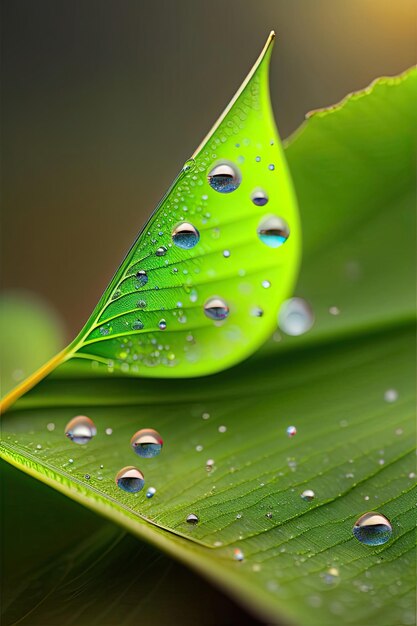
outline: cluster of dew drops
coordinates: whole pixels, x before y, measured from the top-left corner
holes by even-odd
[[[209,170],[207,177],[208,183],[213,190],[222,194],[229,194],[237,190],[241,183],[242,176],[237,166],[232,162],[224,160],[213,165]],[[279,248],[288,240],[290,233],[290,228],[283,218],[273,215],[266,215],[260,220],[257,230],[259,240],[271,248]],[[200,233],[194,225],[188,222],[181,222],[173,228],[171,235],[172,242],[176,247],[186,250],[190,250],[199,244]],[[230,310],[227,301],[221,296],[212,296],[207,299],[203,306],[204,313],[207,317],[215,322],[224,321],[229,315]],[[259,208],[265,206],[269,200],[267,192],[261,188],[255,188],[250,195],[252,203]],[[138,288],[145,286],[148,282],[148,276],[146,271],[142,269],[137,272],[135,276]],[[131,329],[137,331],[145,329],[142,320],[138,319],[132,322]],[[159,246],[154,253],[158,257],[164,257],[168,251],[167,246]],[[103,337],[111,333],[108,325],[104,324],[98,330]],[[257,307],[252,309],[251,314],[256,317],[262,317],[263,310]],[[158,324],[159,330],[166,330],[167,326],[166,320],[162,318]],[[263,288],[267,289],[271,287],[270,281],[266,279],[262,281]],[[284,317],[291,313],[292,319],[298,314],[298,310],[294,313],[292,304],[291,309]],[[231,250],[223,250],[223,257],[230,258]],[[138,308],[144,308],[147,303],[141,300],[137,304]],[[122,294],[118,290],[112,295],[115,300]],[[269,164],[268,169],[272,171],[275,169],[275,164]],[[191,167],[186,165],[184,171]],[[298,334],[297,328],[293,334]]]
[[[353,535],[360,543],[370,546],[378,546],[387,543],[392,535],[393,530],[390,521],[381,513],[374,511],[370,511],[361,515],[354,524],[352,531]],[[143,459],[154,458],[162,452],[163,440],[159,432],[151,428],[142,428],[131,437],[130,444],[131,448],[135,454]],[[97,435],[97,429],[93,421],[88,416],[80,415],[70,420],[65,429],[65,436],[75,444],[82,445],[89,443]],[[115,482],[118,488],[129,494],[135,494],[144,489],[145,479],[143,472],[133,464],[124,467],[118,471],[115,477]],[[303,490],[300,496],[304,502],[311,503],[315,500],[316,494],[312,489],[308,488]],[[384,393],[384,400],[389,403],[395,402],[398,397],[398,392],[392,388]],[[325,578],[326,582],[333,584],[339,575],[337,568],[331,568],[327,573]],[[189,513],[185,520],[188,525],[195,526],[201,521],[196,513]],[[297,426],[291,425],[286,428],[286,436],[291,439],[297,436]],[[240,562],[245,559],[242,550],[236,548],[233,552],[233,559]],[[146,492],[146,496],[149,500],[156,494],[156,487],[149,487]],[[212,458],[206,461],[206,472],[211,472],[215,463]],[[221,434],[227,431],[227,426],[219,426],[218,430]],[[269,519],[273,518],[273,512],[268,512],[264,515]],[[201,415],[203,419],[209,419],[209,414],[205,412]],[[48,430],[53,430],[54,424],[47,424]],[[107,427],[106,434],[112,434],[112,429]],[[203,446],[196,446],[197,451],[201,451]],[[242,518],[241,514],[237,514],[237,519]],[[85,477],[88,481],[90,477],[87,473]]]

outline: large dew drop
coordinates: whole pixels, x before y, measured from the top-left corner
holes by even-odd
[[[272,215],[263,218],[257,229],[259,239],[268,246],[272,248],[277,248],[283,245],[288,239],[290,232],[288,225],[282,218]]]
[[[96,427],[93,421],[88,417],[79,415],[81,416],[74,417],[67,425],[65,429],[65,434],[72,442],[82,445],[87,444],[97,433]]]
[[[353,535],[362,543],[372,546],[382,545],[390,539],[392,534],[392,528],[391,524],[387,518],[381,514],[376,512],[368,512],[360,517],[356,522],[353,528]]]
[[[143,473],[138,469],[133,466],[128,466],[121,469],[117,474],[115,478],[115,482],[120,489],[129,493],[135,493],[143,489],[145,482]]]
[[[156,456],[162,451],[163,441],[159,433],[153,429],[141,429],[132,436],[131,443],[132,447],[136,454],[144,458],[151,458]]]
[[[213,166],[208,175],[208,181],[211,187],[216,191],[222,193],[229,193],[235,191],[241,183],[241,177],[240,173],[235,165],[229,162],[221,162]]]
[[[193,513],[192,513],[188,515],[186,519],[186,522],[191,525],[196,525],[199,521],[199,519],[197,515]]]
[[[229,308],[225,301],[218,297],[211,297],[204,305],[204,312],[207,317],[215,321],[220,321],[226,319],[229,314]]]
[[[292,298],[283,302],[278,315],[278,323],[282,331],[291,336],[298,336],[303,334],[311,328],[314,322],[314,315],[312,309],[306,301],[300,298]]]
[[[198,243],[200,236],[199,232],[191,223],[183,222],[175,227],[172,233],[172,239],[175,245],[180,248],[185,249],[191,249]]]
[[[257,206],[264,206],[267,204],[268,200],[268,196],[264,190],[260,189],[256,189],[251,195],[251,199],[253,203]]]
[[[143,286],[147,284],[148,280],[148,277],[146,271],[142,270],[141,270],[136,273],[136,278],[139,284],[139,286]]]

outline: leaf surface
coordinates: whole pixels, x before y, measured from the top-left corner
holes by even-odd
[[[412,624],[414,617],[414,438],[415,374],[413,308],[413,227],[415,198],[414,149],[417,76],[415,69],[398,78],[378,80],[373,87],[331,110],[314,114],[287,145],[286,154],[299,199],[305,239],[305,252],[297,294],[310,300],[317,320],[313,329],[302,337],[279,336],[249,361],[217,376],[191,380],[137,380],[67,364],[24,396],[3,419],[3,454],[7,460],[77,500],[111,518],[196,569],[271,620],[313,625],[332,624],[341,619],[347,624]],[[113,482],[117,470],[138,460],[128,445],[131,436],[139,427],[156,427],[165,439],[161,456],[140,461],[147,485],[157,489],[153,499],[121,492]],[[384,546],[370,547],[359,543],[352,535],[353,523],[366,510],[376,510],[390,518],[394,537]],[[63,437],[66,422],[77,413],[87,413],[97,425],[98,435],[86,446],[77,446]],[[315,499],[306,503],[300,496],[305,489],[314,489]],[[386,402],[384,393],[391,388],[399,394],[395,402]],[[190,512],[199,516],[199,523],[191,527],[184,521]],[[293,423],[298,435],[289,439],[284,432]],[[242,551],[243,561],[235,560],[235,550]],[[52,433],[45,428],[50,421],[56,425]],[[209,472],[206,468],[208,459],[215,461]],[[329,307],[339,307],[336,315],[329,313]]]

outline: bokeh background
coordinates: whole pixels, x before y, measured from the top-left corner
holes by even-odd
[[[336,103],[350,91],[362,88],[378,76],[396,74],[415,63],[416,0],[198,0],[14,0],[2,2],[2,136],[2,290],[23,289],[36,294],[55,311],[62,323],[59,342],[69,341],[82,326],[128,248],[176,174],[233,95],[257,57],[271,28],[278,32],[271,73],[272,100],[281,137],[285,138],[299,126],[308,110]]]

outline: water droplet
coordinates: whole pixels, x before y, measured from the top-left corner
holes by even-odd
[[[242,518],[242,514],[240,513],[239,512],[236,516],[236,519],[241,519]]]
[[[286,430],[288,437],[293,437],[297,434],[297,430],[295,426],[289,426]]]
[[[167,253],[167,249],[165,246],[161,246],[156,250],[155,254],[157,257],[161,257],[165,255]]]
[[[266,516],[268,519],[272,519],[273,515],[273,513],[272,512],[268,512],[267,511]]]
[[[195,448],[197,452],[199,452],[203,451],[203,446],[199,444],[200,445],[196,445],[196,448]]]
[[[229,193],[237,189],[241,181],[241,176],[236,166],[229,162],[223,162],[215,165],[210,171],[208,175],[208,181],[211,187],[216,191],[222,193]]]
[[[55,424],[53,423],[48,423],[47,426],[47,430],[51,432],[55,430]]]
[[[291,336],[298,336],[303,334],[311,328],[314,322],[314,315],[312,309],[306,301],[300,298],[295,297],[285,301],[281,306],[278,316],[278,322],[282,331]]]
[[[197,515],[192,513],[188,515],[186,519],[186,522],[191,525],[196,525],[199,521],[199,519]]]
[[[136,454],[144,458],[151,458],[157,456],[161,451],[163,445],[163,441],[159,433],[153,429],[141,429],[132,436],[131,445]]]
[[[259,188],[253,191],[251,195],[251,199],[253,203],[257,206],[265,206],[268,202],[268,196],[265,191]]]
[[[207,317],[215,321],[224,320],[229,314],[229,308],[224,300],[218,297],[213,297],[208,299],[204,305],[204,312]]]
[[[160,330],[165,330],[167,328],[167,324],[165,319],[161,319],[158,324],[158,326]]]
[[[140,286],[142,286],[146,285],[148,281],[148,277],[146,271],[142,270],[141,270],[136,273],[136,278]]]
[[[264,217],[258,227],[257,232],[259,239],[268,246],[272,248],[277,248],[283,245],[287,240],[290,234],[290,230],[287,223],[281,218],[273,215]]]
[[[89,418],[85,416],[78,416],[69,421],[65,429],[65,435],[75,443],[83,445],[87,443],[97,434],[97,430],[95,425],[93,421]]]
[[[106,428],[105,430],[105,434],[110,436],[111,434],[112,436],[113,430],[113,429],[109,427],[110,428]]]
[[[136,305],[138,309],[139,308],[143,308],[142,309],[146,307],[146,301],[144,300],[139,300]]]
[[[387,389],[384,394],[384,398],[386,402],[391,403],[395,402],[398,398],[398,394],[397,390],[393,389]]]
[[[218,432],[221,433],[225,433],[227,431],[227,427],[223,425],[222,425],[218,427]]]
[[[149,489],[147,491],[146,496],[148,499],[152,498],[155,494],[156,493],[156,489],[153,487],[149,487]]]
[[[99,328],[99,332],[101,336],[105,336],[109,334],[110,330],[108,326],[102,326]]]
[[[264,313],[264,311],[259,307],[255,307],[251,309],[251,315],[254,317],[262,317]]]
[[[190,172],[194,167],[195,166],[195,162],[194,159],[190,159],[186,161],[182,169],[183,172],[186,173]]]
[[[356,522],[353,528],[353,535],[362,543],[372,546],[382,545],[390,539],[392,534],[392,527],[388,519],[380,513],[374,512],[368,512],[361,516]]]
[[[230,252],[229,250],[225,250],[223,251],[223,255],[225,258],[229,258],[231,253]]]
[[[116,290],[112,295],[112,300],[114,300],[120,297],[121,295],[121,294],[120,290]]]
[[[67,461],[71,464],[73,464],[74,460],[71,458]]]
[[[313,490],[309,489],[302,491],[301,498],[304,500],[308,502],[310,502],[315,498],[315,494]]]
[[[175,245],[180,248],[185,249],[190,249],[194,247],[198,242],[200,237],[199,231],[191,224],[186,222],[182,222],[176,226],[172,233],[172,239]]]
[[[270,288],[271,286],[271,284],[269,280],[266,280],[262,281],[262,287],[266,289]]]
[[[132,323],[132,329],[135,330],[142,330],[144,327],[144,325],[142,321],[138,319]]]
[[[86,480],[90,480],[91,476],[89,474],[85,474],[85,476],[84,476]]]
[[[244,556],[243,552],[239,549],[235,548],[237,549],[234,549],[234,559],[238,561],[242,561],[244,560]]]
[[[338,316],[340,313],[340,309],[336,306],[331,306],[329,309],[329,313],[334,316]]]
[[[338,584],[340,581],[339,570],[335,567],[330,567],[323,575],[323,579],[326,584],[330,586],[334,586]]]
[[[208,412],[204,412],[202,415],[202,419],[205,420],[206,420],[210,418],[210,414]]]
[[[143,489],[145,481],[143,473],[138,469],[133,466],[128,466],[121,469],[117,474],[115,480],[118,487],[124,491],[131,493],[135,493]]]
[[[208,459],[206,462],[206,469],[209,473],[213,468],[214,464],[214,460],[212,459]]]
[[[268,167],[269,170],[273,171],[275,169],[275,165],[273,164],[269,164]]]
[[[42,445],[41,444],[37,444],[36,448],[37,450],[41,450],[42,449]]]

